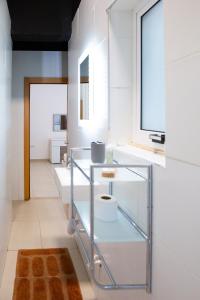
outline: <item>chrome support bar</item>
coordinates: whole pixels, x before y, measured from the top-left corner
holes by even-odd
[[[147,217],[148,231],[148,245],[147,258],[146,277],[147,286],[146,291],[149,293],[151,293],[152,287],[152,228],[153,210],[153,202],[152,179],[153,175],[152,174],[152,166],[149,166],[148,169],[148,183],[147,187],[148,203],[148,208],[147,206],[148,213]]]
[[[148,178],[143,175],[133,170],[129,167],[127,167],[127,171],[128,170],[133,173],[141,177],[142,179],[147,180],[147,179]],[[113,161],[114,163],[119,164],[118,161],[114,160]]]
[[[94,170],[91,166],[90,168],[90,181],[91,179],[90,186],[90,233],[91,251],[91,258],[90,260],[91,264],[90,268],[92,275],[94,272]]]
[[[118,208],[120,211],[126,218],[135,229],[142,235],[145,240],[148,240],[148,236],[146,234],[136,223],[133,219],[134,218],[131,218],[119,205]]]
[[[91,180],[89,176],[85,173],[75,161],[76,160],[72,159],[73,163],[79,170],[87,179],[90,183],[91,181]]]
[[[97,254],[100,258],[103,264],[107,274],[109,278],[113,285],[116,285],[116,282],[108,266],[105,261],[104,257],[100,254],[100,251],[97,245],[95,243],[95,249],[97,253]],[[93,274],[94,279],[95,278],[95,274]]]
[[[87,261],[87,265],[89,269],[90,263],[90,258],[89,257],[85,246],[80,235],[80,233],[75,226],[75,231],[78,237],[81,244],[82,250],[83,248],[84,255]]]
[[[70,169],[71,173],[70,171],[71,175],[70,173],[71,177],[71,192],[70,190],[71,194],[71,218],[74,219],[73,207],[74,199],[74,189],[72,188],[74,185],[74,176],[73,171],[74,173],[73,162],[74,164],[73,157],[73,151],[74,150],[70,149],[70,161],[71,167]]]

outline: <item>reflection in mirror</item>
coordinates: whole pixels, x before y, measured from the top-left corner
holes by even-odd
[[[62,131],[67,129],[67,119],[66,115],[56,114],[54,114],[53,117],[53,131]]]
[[[82,62],[80,65],[80,120],[89,120],[89,56],[87,56]]]

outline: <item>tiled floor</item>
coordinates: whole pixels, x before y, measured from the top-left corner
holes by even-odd
[[[13,221],[6,263],[0,293],[0,300],[12,300],[13,285],[15,276],[15,271],[17,255],[17,250],[24,248],[28,249],[33,248],[67,247],[69,249],[79,280],[84,300],[94,300],[95,298],[92,288],[85,269],[77,247],[74,238],[67,233],[67,223],[66,216],[64,212],[62,204],[58,198],[50,199],[33,199],[27,202],[17,201],[13,204]]]
[[[55,165],[50,163],[48,160],[31,160],[30,165],[30,180],[31,198],[41,198],[45,197],[47,198],[54,197],[58,197],[58,192],[53,175]]]

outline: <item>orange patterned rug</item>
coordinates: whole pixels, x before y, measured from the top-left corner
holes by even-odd
[[[19,250],[18,254],[16,270],[16,275],[14,287],[13,300],[83,300],[80,289],[78,280],[74,268],[68,249],[45,249],[23,250]]]

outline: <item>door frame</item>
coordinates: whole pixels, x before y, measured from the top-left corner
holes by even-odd
[[[30,85],[33,84],[68,84],[68,78],[66,77],[25,77],[24,80],[24,199],[25,201],[30,200]]]

